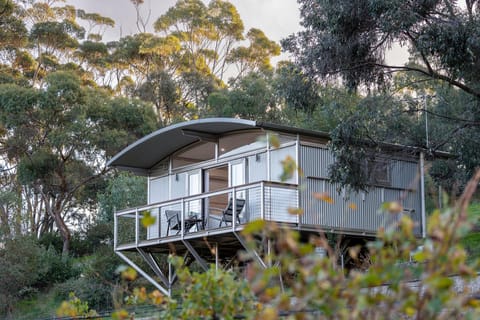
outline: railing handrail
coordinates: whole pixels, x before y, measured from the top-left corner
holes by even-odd
[[[173,199],[135,207],[124,209],[116,212],[115,215],[117,216],[121,216],[134,213],[138,210],[139,212],[146,211],[160,207],[164,207],[182,203],[182,201],[188,202],[207,198],[219,195],[230,193],[235,189],[236,193],[256,187],[261,187],[262,184],[266,187],[270,186],[279,187],[287,189],[297,189],[299,185],[295,184],[270,181],[266,181],[262,180],[255,182],[241,185],[208,192],[204,192],[199,194],[181,197]]]

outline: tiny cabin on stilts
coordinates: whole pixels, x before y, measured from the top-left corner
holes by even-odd
[[[392,225],[402,215],[409,215],[415,223],[414,233],[420,237],[425,234],[425,209],[423,179],[423,152],[419,149],[396,145],[386,145],[389,154],[375,159],[375,163],[364,163],[371,168],[369,192],[349,193],[329,181],[328,169],[335,159],[327,147],[329,136],[320,132],[249,120],[222,118],[209,118],[179,123],[160,129],[130,145],[110,160],[108,166],[148,177],[148,203],[140,207],[125,209],[115,213],[114,249],[117,254],[168,296],[176,278],[171,266],[162,269],[158,254],[174,253],[195,260],[205,270],[210,262],[223,267],[236,261],[238,252],[247,248],[240,232],[248,222],[258,219],[278,222],[287,227],[297,230],[304,236],[321,231],[336,233],[349,237],[374,237],[378,228]],[[399,201],[404,211],[396,215],[382,213],[379,209],[384,202]],[[288,158],[296,163],[302,172],[282,177],[283,161]],[[139,254],[149,267],[146,271],[132,260],[128,253]],[[156,218],[154,224],[144,228],[140,221],[147,212]],[[314,199],[313,194],[328,194],[333,200],[326,202]],[[302,215],[289,214],[289,208],[302,208]],[[259,263],[263,263],[261,253],[253,252]],[[275,135],[275,147],[271,143],[270,135]]]

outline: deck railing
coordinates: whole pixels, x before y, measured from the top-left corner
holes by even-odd
[[[298,223],[298,216],[289,213],[289,208],[297,208],[299,204],[298,186],[289,184],[262,181],[244,185],[152,204],[120,211],[115,214],[114,240],[115,248],[126,246],[130,247],[165,239],[183,238],[207,233],[224,232],[240,229],[244,224],[254,220],[259,219],[290,223]],[[142,222],[147,215],[155,218],[155,222],[146,228]],[[241,211],[233,210],[226,212],[230,200],[231,208],[240,207]],[[244,199],[244,206],[240,205]]]

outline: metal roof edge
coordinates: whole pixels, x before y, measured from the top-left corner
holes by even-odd
[[[213,117],[215,118],[205,118],[181,122],[161,128],[143,137],[124,148],[114,156],[107,162],[107,166],[135,172],[143,175],[148,174],[147,168],[135,167],[122,163],[122,157],[138,148],[143,144],[164,134],[176,130],[188,130],[200,124],[213,124],[217,123],[224,124],[233,124],[242,125],[246,127],[256,128],[278,132],[297,134],[324,139],[331,140],[330,134],[325,132],[308,129],[299,128],[290,126],[260,121],[234,118]],[[423,152],[429,157],[451,158],[455,157],[448,152],[431,150],[426,148],[390,143],[379,142],[378,146],[385,150],[396,151],[409,151],[415,154]],[[365,141],[367,145],[370,144]]]
[[[127,153],[149,140],[159,135],[176,129],[187,128],[196,124],[209,123],[218,123],[216,122],[242,124],[250,126],[255,127],[257,126],[255,121],[243,119],[231,118],[204,118],[200,119],[185,121],[170,125],[159,129],[143,137],[129,145],[123,149],[114,156],[107,162],[107,166],[111,166],[116,167],[113,163],[119,159]]]

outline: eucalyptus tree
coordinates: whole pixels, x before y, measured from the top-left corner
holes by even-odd
[[[344,79],[346,84],[352,87],[364,84],[377,84],[385,81],[390,73],[399,71],[416,72],[433,80],[438,79],[458,88],[480,99],[480,88],[478,84],[480,73],[479,65],[480,53],[479,39],[480,35],[479,2],[468,0],[463,3],[456,1],[429,1],[419,0],[411,1],[391,0],[352,0],[340,2],[328,0],[317,1],[309,0],[300,0],[301,23],[305,29],[291,36],[283,41],[284,47],[293,54],[301,66],[310,74],[315,77],[338,75]],[[385,59],[385,54],[395,42],[411,52],[411,63],[404,65],[389,64]]]
[[[109,17],[103,16],[97,13],[88,13],[81,9],[76,9],[76,17],[87,23],[88,27],[86,30],[87,38],[89,41],[99,42],[103,39],[103,35],[107,28],[115,26],[115,21]]]
[[[175,37],[171,36],[161,37],[148,33],[140,33],[121,38],[108,44],[108,47],[111,52],[109,60],[115,76],[114,83],[119,91],[124,90],[124,93],[135,91],[147,80],[151,73],[167,70],[171,73],[175,71],[172,68],[172,60],[174,60],[177,53],[180,49],[180,41]]]
[[[25,1],[21,16],[28,26],[29,32],[29,53],[35,60],[35,69],[32,78],[33,83],[40,84],[42,80],[49,72],[57,70],[63,65],[73,61],[73,54],[78,47],[79,43],[79,39],[83,39],[85,32],[84,28],[80,26],[76,20],[76,9],[72,6],[55,6],[59,1],[46,2],[42,1],[31,3]]]
[[[70,241],[72,217],[94,207],[97,192],[103,185],[102,180],[107,170],[105,166],[105,158],[113,155],[121,148],[142,136],[154,130],[156,125],[151,107],[139,101],[122,98],[113,99],[107,94],[99,90],[82,86],[80,79],[70,72],[55,72],[46,76],[44,86],[40,88],[24,87],[14,84],[0,84],[0,124],[6,129],[2,138],[0,148],[6,156],[8,163],[16,166],[16,174],[19,184],[31,189],[41,198],[44,208],[44,214],[52,220],[62,236],[64,254],[68,253]]]
[[[12,45],[5,44],[5,49],[15,53],[8,65],[20,71],[36,85],[41,85],[43,79],[49,72],[68,69],[72,70],[81,69],[84,74],[84,78],[96,81],[103,78],[106,68],[106,58],[108,53],[104,45],[99,44],[105,29],[114,25],[114,20],[95,13],[87,13],[83,10],[78,10],[73,6],[64,4],[62,0],[52,1],[7,1],[13,9],[5,11],[10,12],[9,19],[2,31],[8,32],[9,36],[5,37],[5,41],[10,41]],[[88,25],[87,30],[81,25]],[[87,41],[83,40],[87,37]]]
[[[296,66],[293,62],[287,61],[281,61],[276,67],[274,81],[274,86],[276,95],[287,108],[291,109],[297,113],[301,111],[305,112],[307,115],[311,115],[317,107],[319,107],[321,101],[320,97],[319,86],[311,79],[303,74],[302,70]]]
[[[277,101],[272,83],[273,82],[271,73],[266,74],[257,72],[251,72],[233,84],[230,88],[226,89],[217,90],[209,96],[209,115],[215,116],[236,117],[255,120],[261,120],[273,122],[280,122],[280,112],[277,107]]]
[[[274,56],[278,56],[280,53],[280,46],[266,36],[262,30],[254,28],[252,28],[248,31],[246,36],[249,41],[249,46],[239,46],[233,49],[227,60],[236,65],[237,71],[237,75],[234,80],[239,78],[251,72],[265,72],[273,70],[271,63],[270,58]]]
[[[470,168],[480,165],[479,158],[473,151],[471,141],[478,136],[480,104],[480,36],[479,1],[422,1],[352,0],[340,2],[327,0],[300,0],[301,23],[304,29],[282,41],[283,47],[293,55],[299,68],[312,79],[319,82],[330,79],[341,79],[343,84],[352,89],[362,88],[359,92],[366,96],[364,102],[358,104],[358,114],[366,114],[357,118],[353,114],[333,132],[332,148],[338,159],[348,159],[344,164],[337,163],[338,168],[351,172],[355,153],[351,148],[355,142],[370,140],[377,149],[380,140],[408,143],[428,149],[430,155],[434,156],[437,150],[447,150],[458,156],[461,161],[445,166],[440,176],[453,176],[453,168],[461,168],[465,174],[473,172]],[[407,49],[410,54],[409,62],[404,65],[388,62],[384,57],[394,44]],[[399,88],[394,83],[392,75],[402,73],[408,81],[404,82],[404,88],[408,89],[408,97],[399,93]],[[397,114],[403,116],[388,120],[382,114]],[[414,83],[425,83],[429,90],[420,89]],[[423,114],[428,114],[429,124],[426,131]],[[369,105],[376,99],[377,108],[366,107],[365,103]],[[342,183],[348,175],[335,175]],[[425,139],[425,131],[430,133],[430,139]],[[425,107],[425,99],[431,104],[430,108]],[[378,125],[380,129],[374,132],[373,128]],[[382,129],[388,123],[388,130]],[[400,120],[409,125],[403,126]]]
[[[235,44],[244,39],[243,34],[244,28],[243,23],[235,7],[229,2],[218,0],[211,1],[207,7],[201,0],[180,0],[164,14],[157,19],[154,24],[155,31],[165,35],[171,35],[177,37],[182,45],[181,55],[177,63],[180,71],[185,72],[211,73],[220,79],[223,79],[227,66],[226,60]]]
[[[28,41],[28,33],[27,28],[24,22],[18,15],[19,8],[14,2],[7,0],[0,0],[0,82],[9,81],[15,79],[15,69],[21,69],[28,63],[22,58],[26,55],[24,49]]]
[[[155,31],[163,36],[176,38],[180,45],[179,50],[175,53],[166,70],[179,85],[182,103],[187,109],[198,108],[198,115],[205,114],[208,97],[215,89],[225,87],[225,77],[239,78],[253,71],[263,71],[271,68],[270,57],[280,54],[280,47],[275,43],[267,38],[260,29],[250,29],[244,37],[244,25],[235,7],[230,2],[219,0],[210,1],[207,5],[199,0],[179,0],[175,5],[157,19],[154,24]],[[248,46],[240,46],[245,38],[250,42]],[[237,70],[231,67],[237,64]]]

